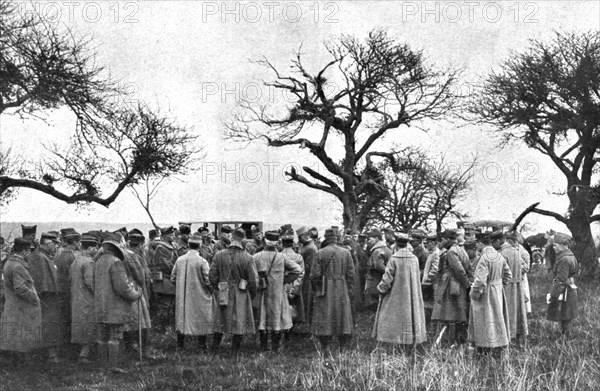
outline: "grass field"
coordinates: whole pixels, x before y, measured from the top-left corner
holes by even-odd
[[[389,346],[378,346],[370,336],[374,315],[370,313],[359,314],[353,349],[339,353],[333,346],[330,351],[319,352],[311,337],[296,336],[287,344],[283,353],[258,353],[245,339],[241,355],[235,357],[230,355],[226,345],[219,354],[197,354],[191,348],[183,352],[175,351],[175,335],[154,336],[151,341],[159,353],[154,361],[147,361],[139,368],[134,357],[129,357],[126,366],[130,373],[121,375],[109,374],[92,366],[81,366],[71,361],[60,365],[46,364],[39,355],[23,366],[12,368],[3,363],[0,369],[0,390],[231,390],[344,390],[348,389],[373,390],[600,390],[600,289],[597,282],[580,285],[580,314],[574,324],[573,335],[568,341],[561,338],[557,324],[545,321],[545,295],[549,287],[549,279],[541,269],[538,274],[530,275],[534,313],[529,318],[530,333],[528,346],[524,348],[512,347],[501,359],[481,358],[472,355],[465,346],[433,348],[428,343],[421,348],[415,358]]]

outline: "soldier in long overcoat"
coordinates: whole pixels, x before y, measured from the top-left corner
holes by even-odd
[[[507,303],[507,311],[509,316],[510,334],[511,340],[516,338],[522,343],[528,334],[527,313],[526,309],[525,296],[522,284],[522,260],[517,248],[507,243],[505,237],[498,233],[496,238],[492,240],[492,244],[497,251],[506,258],[508,265],[511,270],[512,277],[505,287],[505,292]],[[514,233],[507,233],[506,236],[516,240]]]
[[[213,334],[214,318],[214,312],[217,310],[209,278],[209,265],[207,260],[200,256],[198,251],[202,243],[202,237],[198,234],[193,234],[188,241],[189,248],[187,253],[177,259],[170,278],[176,287],[175,328],[177,335],[177,345],[181,350],[184,346],[186,336],[198,337],[198,347],[202,350],[207,350],[207,336]]]
[[[468,318],[467,309],[467,290],[470,286],[466,272],[463,266],[465,263],[469,263],[468,257],[464,251],[460,251],[457,244],[458,232],[455,230],[446,230],[443,235],[446,239],[444,246],[446,249],[445,253],[441,256],[438,274],[438,285],[436,298],[431,319],[444,323],[448,326],[448,338],[451,343],[458,342],[463,342],[458,339],[457,330],[460,324],[467,322]]]
[[[300,274],[294,280],[290,282],[292,276],[285,276],[285,289],[291,311],[293,325],[306,322],[305,307],[302,293],[302,289],[305,273],[304,261],[302,256],[295,252],[293,248],[294,244],[293,236],[284,236],[282,239],[282,245],[283,247],[282,254],[286,260],[290,260],[296,263],[300,269]]]
[[[153,258],[148,260],[150,270],[152,273],[152,298],[153,305],[151,305],[153,319],[152,323],[164,331],[168,326],[173,324],[174,313],[175,288],[170,280],[170,276],[175,262],[178,257],[177,252],[172,243],[174,240],[174,231],[173,227],[161,228],[161,238],[156,245]]]
[[[301,267],[287,255],[278,252],[276,248],[279,238],[279,233],[275,231],[265,232],[265,249],[254,255],[254,259],[259,277],[259,281],[265,281],[259,285],[257,290],[258,306],[258,326],[262,351],[268,350],[268,344],[269,334],[271,334],[272,346],[275,351],[280,350],[281,344],[282,331],[290,330],[292,325],[291,309],[287,297],[284,282],[293,282],[301,273]]]
[[[147,341],[148,330],[152,327],[149,306],[149,290],[151,273],[143,253],[143,246],[145,238],[140,230],[134,228],[127,233],[127,244],[123,240],[121,243],[124,249],[124,264],[130,280],[141,294],[140,299],[132,303],[132,318],[130,323],[125,326],[124,341],[126,347],[137,350],[141,347],[138,346],[140,337],[139,332],[141,328],[142,334],[142,349],[148,345]]]
[[[40,347],[41,333],[41,310],[40,303],[33,280],[29,272],[27,261],[31,246],[31,241],[23,238],[17,238],[14,242],[12,251],[7,258],[3,268],[5,299],[5,304],[0,320],[0,350],[24,353]]]
[[[221,342],[224,333],[232,334],[232,351],[237,352],[241,345],[243,334],[255,334],[255,327],[251,301],[255,297],[257,280],[253,257],[244,251],[241,243],[245,236],[243,229],[236,229],[232,234],[232,238],[229,247],[216,253],[209,271],[209,278],[218,303],[219,303],[219,285],[223,285],[222,289],[225,293],[228,303],[219,306],[215,313],[213,350],[217,350]],[[240,287],[241,280],[245,280]]]
[[[440,256],[440,251],[438,247],[438,237],[436,233],[428,235],[425,242],[425,246],[428,252],[428,256],[424,266],[421,284],[423,295],[423,299],[426,317],[426,321],[430,322],[438,286],[437,281]]]
[[[474,276],[474,282],[470,293],[471,301],[469,325],[469,340],[482,352],[490,349],[503,347],[508,345],[510,341],[509,316],[507,310],[506,299],[503,286],[507,284],[512,277],[511,271],[505,258],[495,250],[487,233],[477,234],[481,255],[477,263]]]
[[[128,276],[123,262],[125,255],[120,240],[120,235],[107,233],[102,244],[102,252],[94,266],[94,307],[96,320],[99,324],[99,332],[98,353],[100,364],[116,372],[124,372],[119,368],[120,350],[120,345],[123,339],[124,326],[130,322],[132,317],[132,303],[139,299],[141,292],[135,289]]]
[[[413,253],[417,258],[419,262],[419,269],[422,271],[424,268],[428,258],[428,252],[427,248],[424,244],[424,241],[427,236],[425,232],[419,229],[410,230],[409,234],[411,238],[411,242],[410,243],[413,248]]]
[[[551,241],[556,257],[554,264],[551,270],[551,274],[553,278],[551,290],[548,299],[547,320],[553,321],[561,323],[561,332],[567,336],[570,332],[571,321],[577,317],[578,308],[578,302],[577,287],[574,281],[574,277],[579,271],[579,265],[575,257],[569,248],[570,238],[566,235],[557,233]]]
[[[507,238],[507,242],[518,250],[521,260],[522,268],[521,266],[522,278],[522,287],[523,293],[525,297],[525,307],[528,314],[532,312],[530,291],[528,278],[528,274],[530,269],[531,263],[531,256],[527,250],[522,244],[524,240],[521,234],[517,232],[514,232],[516,238]]]
[[[63,247],[56,254],[54,259],[57,269],[57,284],[61,299],[61,314],[64,324],[60,329],[62,335],[56,337],[67,343],[72,339],[70,335],[71,331],[71,302],[70,267],[73,262],[80,251],[80,241],[81,235],[72,228],[61,229],[61,234],[63,242]]]
[[[396,236],[396,251],[389,260],[383,277],[377,288],[382,296],[378,310],[373,331],[373,336],[377,341],[405,345],[411,345],[423,343],[427,340],[425,317],[421,288],[418,258],[406,249],[410,236],[399,232]]]
[[[303,303],[305,304],[305,319],[307,324],[310,324],[312,317],[312,309],[314,294],[311,283],[310,276],[313,264],[319,250],[315,242],[311,237],[311,230],[306,226],[301,226],[296,232],[300,246],[299,254],[302,256],[304,263],[304,277],[301,290],[302,292]]]
[[[48,357],[51,362],[55,363],[59,363],[59,347],[70,341],[66,339],[66,333],[63,329],[69,326],[70,320],[65,318],[66,314],[62,307],[65,296],[61,293],[58,282],[57,266],[54,261],[54,255],[60,242],[57,237],[52,234],[46,232],[41,235],[40,242],[36,250],[29,255],[28,260],[29,270],[35,284],[37,293],[42,304],[42,344],[48,348]]]
[[[353,286],[354,272],[353,261],[350,252],[337,244],[335,232],[331,229],[326,229],[321,249],[318,253],[312,268],[310,278],[313,283],[315,292],[313,315],[311,330],[312,334],[318,337],[322,347],[326,347],[332,336],[339,336],[340,347],[345,347],[351,340],[353,329],[352,313],[350,295]]]
[[[375,309],[379,301],[379,292],[377,291],[377,287],[385,271],[385,267],[392,254],[392,252],[386,243],[382,239],[382,233],[378,230],[372,230],[368,232],[368,243],[370,246],[370,255],[367,264],[367,271],[365,287],[365,306]]]
[[[98,250],[100,241],[98,237],[89,233],[84,233],[81,237],[81,252],[78,253],[70,268],[72,306],[71,313],[72,318],[71,327],[71,342],[77,344],[81,345],[79,361],[83,363],[89,363],[90,347],[98,340],[98,328],[95,320],[94,301],[94,263],[93,259]]]

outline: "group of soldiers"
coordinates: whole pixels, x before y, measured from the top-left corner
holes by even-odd
[[[4,306],[0,323],[0,349],[12,353],[16,362],[33,349],[46,348],[49,361],[60,363],[65,346],[77,346],[80,362],[89,363],[94,345],[101,365],[114,371],[122,371],[119,364],[123,347],[150,355],[148,331],[163,332],[172,326],[176,333],[178,350],[193,340],[198,350],[219,350],[225,334],[231,335],[231,351],[238,352],[245,335],[258,335],[259,349],[280,351],[291,333],[311,333],[325,349],[335,336],[343,349],[350,345],[357,311],[375,311],[374,337],[378,341],[413,347],[428,340],[454,345],[468,342],[483,353],[508,346],[512,339],[522,345],[528,334],[527,317],[531,310],[527,277],[531,259],[518,232],[482,231],[467,223],[439,234],[415,230],[404,233],[388,228],[360,232],[327,228],[321,240],[317,229],[304,226],[294,230],[290,224],[265,233],[253,226],[249,236],[244,229],[221,225],[217,239],[204,226],[193,232],[189,223],[180,223],[178,229],[170,227],[150,231],[147,239],[139,229],[79,233],[71,228],[42,233],[37,241],[35,227],[23,227],[23,237],[15,239],[3,266]],[[572,280],[579,267],[568,247],[569,239],[557,234],[548,245],[555,252],[552,265],[553,287],[548,299],[548,319],[561,322],[564,333],[569,331],[570,321],[576,316],[577,288]]]

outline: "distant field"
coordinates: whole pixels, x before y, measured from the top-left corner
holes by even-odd
[[[596,282],[580,285],[580,314],[574,325],[574,332],[571,339],[565,340],[560,337],[557,324],[545,320],[545,295],[550,285],[549,279],[543,268],[538,268],[531,277],[533,312],[529,320],[530,334],[528,346],[524,348],[512,347],[501,360],[474,357],[465,346],[433,348],[430,342],[422,347],[414,359],[388,346],[379,346],[370,336],[375,314],[364,312],[359,314],[353,349],[340,353],[334,348],[325,352],[318,351],[310,336],[297,336],[287,344],[282,354],[271,354],[258,353],[250,340],[245,340],[240,357],[232,357],[225,345],[219,354],[196,353],[191,345],[184,353],[175,351],[175,334],[155,335],[151,340],[158,353],[154,361],[145,361],[141,368],[137,367],[135,354],[129,357],[125,366],[130,372],[125,375],[108,374],[92,365],[80,366],[71,361],[58,365],[46,364],[41,354],[34,355],[26,366],[10,368],[0,360],[0,390],[143,390],[147,391],[180,390],[287,390],[449,390],[472,391],[497,390],[523,391],[536,390],[554,391],[571,390],[600,391],[600,289]]]

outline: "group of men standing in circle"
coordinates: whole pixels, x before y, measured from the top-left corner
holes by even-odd
[[[518,232],[480,232],[471,224],[439,234],[413,230],[407,233],[373,229],[363,233],[326,229],[321,242],[317,229],[303,226],[294,231],[289,224],[264,233],[254,226],[249,239],[243,229],[222,226],[216,242],[204,226],[192,233],[191,224],[181,223],[178,230],[172,227],[149,231],[148,242],[140,230],[92,231],[80,234],[71,228],[42,234],[39,241],[31,234],[16,239],[3,267],[5,302],[1,320],[0,349],[24,353],[43,346],[51,362],[60,362],[60,348],[69,343],[77,344],[80,362],[87,363],[95,346],[102,365],[120,372],[121,347],[147,352],[149,342],[148,331],[163,332],[172,325],[177,335],[177,349],[183,349],[187,340],[195,339],[197,349],[219,351],[225,334],[231,335],[231,350],[238,353],[245,335],[259,335],[259,349],[280,351],[290,331],[313,334],[324,349],[335,336],[343,349],[350,345],[358,310],[376,311],[372,336],[381,342],[412,346],[437,338],[453,345],[468,342],[483,353],[508,346],[512,339],[523,345],[528,334],[527,316],[531,311],[527,275],[531,261]],[[570,332],[570,323],[577,313],[577,290],[573,278],[579,267],[568,247],[571,238],[557,233],[549,242],[556,255],[550,266],[554,281],[548,299],[548,319],[561,322],[563,333]]]

